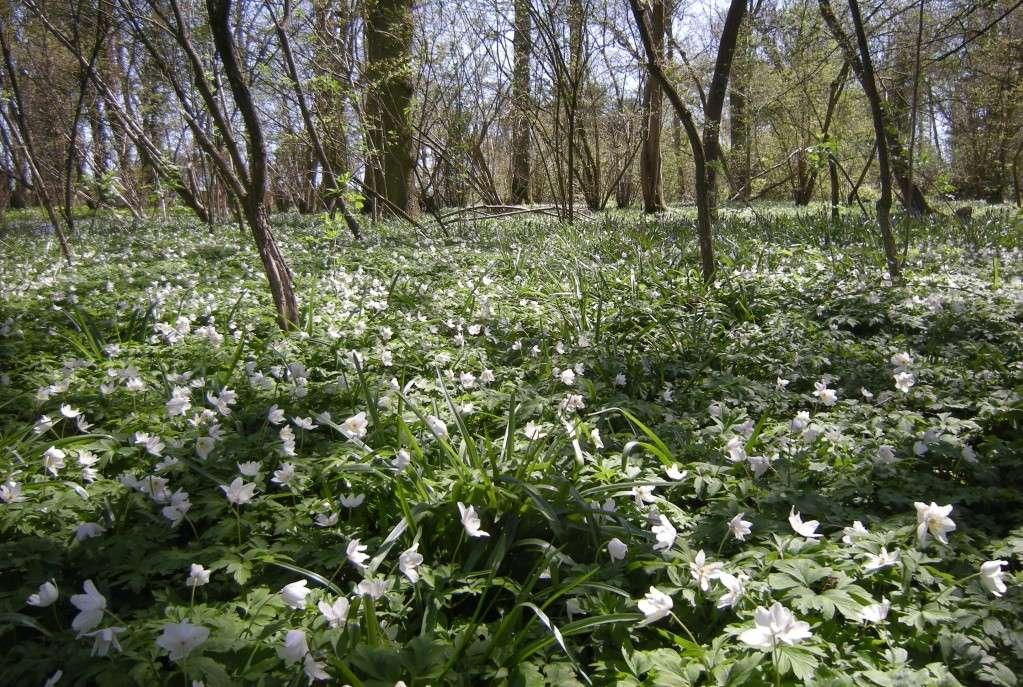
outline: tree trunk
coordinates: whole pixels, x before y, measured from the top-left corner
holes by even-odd
[[[707,205],[712,218],[717,216],[717,177],[720,164],[720,130],[722,113],[732,64],[740,30],[747,8],[747,0],[731,0],[725,19],[720,38],[712,79],[704,108],[703,144],[706,181]]]
[[[514,61],[512,78],[513,120],[510,192],[509,201],[513,204],[522,204],[530,202],[530,167],[531,139],[529,121],[527,113],[531,105],[530,72],[532,45],[532,31],[530,9],[530,0],[514,0],[514,35],[513,39]]]
[[[732,175],[733,191],[740,201],[747,202],[750,198],[751,168],[750,133],[751,129],[751,120],[748,104],[752,75],[751,71],[752,51],[752,22],[747,17],[741,24],[736,50],[736,57],[729,92],[731,161],[730,166]]]
[[[299,311],[292,284],[291,273],[275,242],[267,213],[266,200],[268,186],[267,171],[267,152],[257,111],[246,81],[240,70],[228,22],[232,0],[207,0],[210,27],[216,49],[223,65],[233,98],[244,123],[247,136],[247,172],[243,198],[238,198],[246,221],[253,235],[268,281],[276,310],[279,327],[286,330],[296,327],[299,322]]]
[[[381,213],[394,214],[396,210],[413,213],[412,176],[414,163],[413,136],[411,123],[412,83],[411,49],[413,30],[412,0],[368,0],[366,4],[366,46],[367,58],[366,73],[368,88],[366,113],[371,156],[369,164],[372,181],[369,186],[387,201],[378,209]]]
[[[716,269],[713,247],[712,232],[713,228],[703,144],[691,113],[675,87],[666,77],[661,64],[663,57],[654,50],[649,28],[638,0],[629,0],[630,8],[639,31],[645,54],[649,76],[658,82],[682,122],[693,153],[695,172],[694,191],[696,196],[697,214],[697,231],[700,254],[702,275],[705,283],[712,283]]]
[[[661,145],[663,93],[659,84],[651,76],[645,82],[643,95],[644,117],[644,137],[640,155],[640,172],[644,209],[646,213],[664,211]],[[647,11],[653,48],[658,56],[663,56],[666,24],[666,11],[665,0],[653,0]]]
[[[872,60],[860,10],[857,0],[848,0],[851,15],[855,31],[858,54],[852,49],[852,45],[835,17],[829,0],[818,0],[823,18],[851,64],[860,81],[870,106],[875,136],[879,169],[880,197],[876,204],[878,223],[889,274],[892,280],[900,279],[900,267],[890,223],[890,212],[892,201],[892,170],[890,165],[887,126],[880,94],[877,87]]]

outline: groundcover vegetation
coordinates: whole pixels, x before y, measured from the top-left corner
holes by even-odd
[[[278,332],[257,257],[235,227],[204,228],[185,220],[132,226],[113,217],[96,221],[75,239],[77,266],[64,268],[49,237],[13,227],[3,238],[0,356],[0,625],[3,684],[52,684],[647,685],[1015,685],[1023,668],[1023,479],[1022,475],[1023,291],[1019,219],[990,213],[963,226],[946,217],[904,227],[906,282],[888,283],[869,224],[763,211],[725,215],[718,238],[721,269],[712,287],[700,283],[689,218],[615,215],[568,228],[535,221],[477,224],[421,235],[407,228],[377,227],[361,245],[346,241],[321,220],[280,217],[275,222],[295,271],[305,314],[301,332]]]

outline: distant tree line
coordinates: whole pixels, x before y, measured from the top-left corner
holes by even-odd
[[[935,197],[1023,203],[1023,1],[912,0],[863,4],[857,0],[737,0],[687,4],[670,0],[291,0],[0,0],[0,208],[45,207],[69,262],[76,207],[118,207],[140,217],[158,207],[185,206],[203,223],[235,218],[247,225],[260,252],[283,327],[298,315],[287,264],[274,239],[268,216],[277,211],[328,212],[359,238],[361,215],[445,223],[475,213],[518,212],[524,205],[570,222],[580,213],[633,205],[654,213],[676,203],[696,203],[705,277],[713,273],[712,225],[720,203],[771,199],[806,205],[815,199],[876,214],[893,273],[899,269],[887,219],[895,206],[913,215],[932,213]]]

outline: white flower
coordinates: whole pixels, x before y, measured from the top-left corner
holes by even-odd
[[[570,368],[561,371],[559,376],[562,383],[568,386],[574,385],[576,380],[576,375],[574,371]]]
[[[811,421],[810,415],[808,411],[800,411],[793,420],[790,421],[790,429],[795,432],[801,432],[807,428]]]
[[[776,388],[779,390],[783,390],[790,384],[790,380],[780,377],[776,377]]]
[[[909,352],[900,352],[890,357],[890,364],[897,369],[907,368],[914,362]]]
[[[324,600],[320,601],[317,606],[321,613],[327,620],[331,628],[337,628],[342,626],[346,621],[350,606],[350,603],[346,597],[339,597],[331,604]]]
[[[125,630],[125,628],[119,627],[108,627],[86,633],[84,633],[80,636],[93,637],[94,641],[90,655],[103,657],[107,655],[111,648],[120,651],[121,647],[116,636]]]
[[[186,386],[175,386],[172,391],[172,395],[165,405],[168,417],[183,416],[188,412],[191,407],[191,390]]]
[[[633,486],[632,493],[638,505],[642,505],[644,503],[655,503],[659,498],[653,493],[656,486],[654,485],[638,485],[640,486]]]
[[[470,389],[476,386],[476,379],[475,375],[467,371],[463,372],[459,375],[459,381],[462,387],[466,389]]]
[[[350,439],[361,439],[365,437],[367,433],[368,423],[366,412],[364,411],[346,419],[342,424],[340,431],[345,436]]]
[[[371,579],[365,579],[357,585],[356,590],[360,596],[369,596],[375,600],[381,598],[386,591],[389,585],[387,580]]]
[[[682,481],[687,475],[689,471],[680,471],[677,465],[674,463],[666,469],[665,473],[668,479],[674,481]]]
[[[481,520],[473,505],[466,507],[460,501],[457,504],[460,514],[460,518],[463,526],[469,537],[490,537],[489,533],[481,530]]]
[[[282,455],[292,457],[296,455],[295,449],[296,445],[295,440],[295,435],[290,426],[286,425],[279,431],[279,436],[281,440],[282,444],[279,450]]]
[[[814,395],[826,406],[833,406],[837,401],[837,393],[827,387],[827,383],[821,381],[814,384],[815,388]]]
[[[710,586],[710,582],[720,576],[723,566],[722,562],[707,562],[705,552],[701,549],[690,564],[690,571],[693,578],[703,592],[707,592]]]
[[[286,606],[293,609],[300,610],[305,608],[306,604],[306,597],[311,591],[307,586],[307,581],[304,579],[285,585],[280,591],[281,596]]]
[[[271,481],[284,487],[289,486],[296,476],[296,470],[294,464],[286,462],[281,464],[277,470],[273,474]]]
[[[303,659],[309,652],[307,641],[304,631],[299,629],[292,629],[287,632],[283,643],[277,650],[277,654],[281,658],[289,665]]]
[[[236,464],[241,475],[248,477],[255,477],[258,473],[261,467],[260,462],[256,461],[249,461],[251,462],[239,463]]]
[[[725,448],[728,460],[735,463],[744,462],[747,458],[747,454],[745,448],[745,443],[741,437],[736,435],[730,438],[726,443]]]
[[[910,389],[915,383],[915,378],[912,372],[902,371],[893,375],[895,382],[896,389],[904,393],[908,393]]]
[[[39,588],[38,592],[29,596],[26,602],[29,605],[42,608],[50,606],[58,599],[59,595],[58,589],[52,580],[44,582]]]
[[[717,607],[722,608],[733,607],[744,593],[747,576],[742,573],[734,575],[721,570],[716,579],[726,588],[727,592],[718,600]]]
[[[226,497],[230,503],[237,505],[243,505],[249,502],[253,497],[256,483],[244,483],[240,476],[232,481],[230,485],[220,485],[220,487],[225,493]]]
[[[424,557],[418,553],[418,542],[414,542],[412,546],[404,551],[399,555],[398,564],[399,571],[407,577],[412,583],[416,583],[419,578],[419,573],[416,568],[424,562]]]
[[[0,500],[4,503],[17,503],[25,500],[21,486],[17,481],[10,479],[0,485]]]
[[[183,622],[164,625],[162,634],[156,640],[156,644],[169,652],[169,658],[176,661],[188,655],[197,647],[202,644],[208,639],[210,632],[208,628],[191,624],[187,620]]]
[[[656,542],[652,548],[656,551],[663,551],[669,549],[674,543],[677,535],[677,531],[667,517],[662,514],[659,517],[659,524],[653,525],[651,529],[656,538]]]
[[[864,566],[865,572],[872,572],[890,566],[895,565],[898,561],[900,554],[898,550],[889,553],[885,547],[882,547],[878,555],[869,554]]]
[[[606,546],[608,553],[612,561],[620,560],[624,560],[628,551],[628,547],[621,540],[616,537],[609,541]]]
[[[318,527],[333,527],[338,523],[339,517],[338,513],[335,512],[330,514],[320,513],[315,516],[315,522]]]
[[[921,502],[915,502],[918,520],[917,535],[919,546],[923,547],[927,543],[928,534],[935,537],[941,543],[947,545],[947,533],[956,530],[956,524],[949,516],[953,509],[953,505],[938,506],[934,501],[928,505]]]
[[[887,445],[880,445],[877,451],[877,460],[879,463],[887,465],[895,462],[895,456],[894,447]]]
[[[816,531],[820,523],[814,519],[803,523],[800,513],[795,511],[793,506],[790,511],[789,521],[792,528],[795,532],[801,536],[812,539],[822,538],[823,534],[817,534]]]
[[[197,587],[205,585],[209,583],[211,572],[209,569],[205,569],[201,564],[192,563],[190,567],[188,578],[186,580],[186,585],[190,587]]]
[[[433,415],[429,415],[427,419],[427,425],[430,430],[436,437],[441,438],[448,436],[448,432],[446,424],[437,417]]]
[[[328,680],[331,676],[325,670],[325,663],[316,661],[312,654],[307,654],[303,660],[303,671],[310,682],[321,680]]]
[[[853,544],[855,540],[870,533],[868,531],[864,526],[861,521],[856,520],[851,527],[847,527],[843,529],[844,534],[842,538],[842,542],[848,545]]]
[[[625,386],[627,382],[626,375],[623,373],[618,373],[614,378],[613,382],[615,386]]]
[[[106,607],[106,599],[97,589],[91,580],[86,580],[83,585],[84,593],[71,596],[70,601],[79,611],[72,623],[72,629],[76,630],[80,635],[93,629],[102,621],[104,611]]]
[[[1007,566],[1009,562],[1002,560],[992,560],[983,563],[980,567],[980,579],[984,587],[996,597],[1001,597],[1006,592],[1007,587],[1003,579],[1006,573],[1002,569],[1003,566]]]
[[[598,428],[593,428],[590,433],[590,438],[592,443],[596,449],[602,449],[605,447],[603,442]]]
[[[535,441],[544,436],[541,426],[532,421],[528,421],[523,430],[524,435],[531,441]]]
[[[197,438],[195,448],[198,457],[203,460],[207,459],[209,455],[215,447],[216,442],[214,438],[207,436]]]
[[[273,425],[281,424],[285,419],[284,411],[275,404],[268,409],[267,419],[269,423]]]
[[[292,420],[296,427],[304,430],[311,431],[318,427],[311,418],[303,417],[294,417]]]
[[[364,502],[365,498],[365,494],[351,494],[347,495],[343,495],[339,497],[339,502],[341,506],[351,509],[356,508]]]
[[[106,531],[105,528],[97,523],[80,523],[76,529],[75,538],[75,542],[81,542],[87,539],[98,537]]]
[[[43,463],[45,470],[56,476],[59,470],[65,467],[65,452],[53,446],[47,449],[43,455]]]
[[[581,394],[569,394],[559,403],[559,408],[564,412],[570,412],[574,410],[579,410],[585,408],[585,403]]]
[[[641,625],[649,624],[667,616],[673,607],[673,601],[668,595],[651,586],[649,591],[644,598],[638,601],[637,605],[639,609],[645,616]]]
[[[780,643],[790,645],[794,645],[811,636],[809,624],[803,621],[797,621],[793,613],[787,609],[778,602],[774,602],[770,609],[758,607],[755,612],[755,627],[739,634],[739,640],[759,650],[771,650]]]
[[[411,454],[405,449],[400,449],[390,462],[390,465],[399,472],[403,471],[411,463]]]
[[[740,512],[729,521],[728,526],[730,532],[738,541],[744,541],[746,535],[751,533],[751,528],[752,522],[743,520],[744,512]]]
[[[352,539],[347,546],[346,553],[348,560],[358,567],[362,567],[370,557],[365,551],[369,548],[365,545],[362,545],[359,539]]]
[[[868,605],[860,609],[857,615],[857,619],[862,622],[868,622],[877,624],[885,621],[888,615],[890,608],[890,602],[883,598],[880,603]]]

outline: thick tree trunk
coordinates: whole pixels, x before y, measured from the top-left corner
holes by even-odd
[[[531,106],[530,70],[532,47],[532,33],[530,0],[514,0],[514,35],[513,39],[514,61],[512,79],[513,119],[510,191],[509,199],[511,204],[521,204],[530,202],[531,146],[531,135],[527,112]]]
[[[655,79],[648,77],[645,83],[643,95],[644,117],[644,137],[640,155],[640,172],[644,209],[647,214],[664,210],[661,147],[663,91]],[[660,57],[664,54],[664,40],[666,20],[665,0],[654,0],[647,11],[653,48]]]
[[[752,22],[747,18],[742,22],[736,48],[736,56],[729,91],[731,161],[730,166],[732,175],[733,193],[740,200],[744,202],[750,200],[751,167],[751,155],[750,142],[751,120],[748,104],[751,83],[752,41]]]
[[[370,149],[369,169],[372,180],[368,185],[387,201],[377,208],[380,213],[393,214],[397,208],[406,213],[413,213],[412,175],[414,166],[413,135],[411,123],[412,81],[411,48],[413,29],[412,0],[368,0],[366,4],[366,45],[367,59],[366,74],[369,88],[366,111]]]

